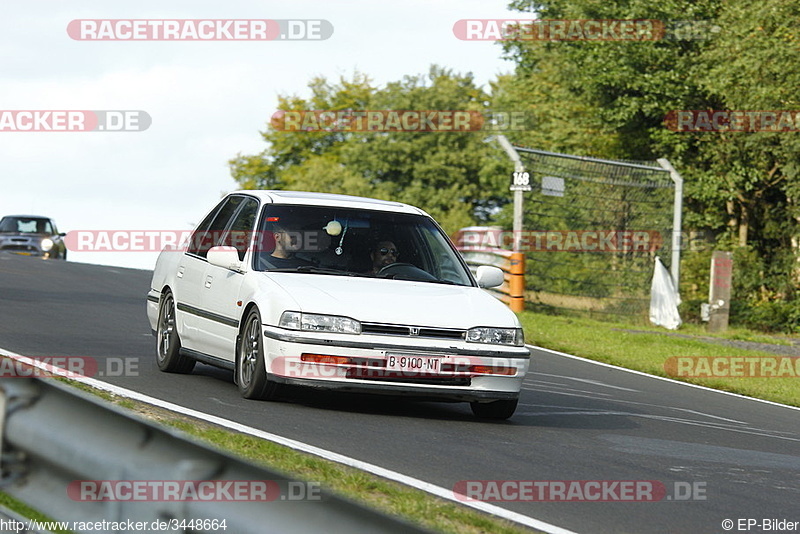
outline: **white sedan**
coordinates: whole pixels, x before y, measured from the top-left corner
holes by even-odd
[[[233,370],[235,382],[245,399],[271,399],[287,384],[334,390],[408,396],[421,399],[470,402],[473,412],[482,418],[505,419],[513,415],[530,358],[516,314],[481,288],[501,285],[504,273],[495,267],[481,266],[473,275],[440,226],[424,211],[405,204],[342,195],[281,191],[240,191],[229,194],[211,210],[179,249],[164,249],[157,260],[147,301],[147,315],[157,341],[157,364],[163,372],[190,373],[197,361]]]

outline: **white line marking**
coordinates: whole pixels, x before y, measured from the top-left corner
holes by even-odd
[[[532,391],[542,391],[544,392],[553,390],[560,391],[572,391],[607,397],[611,397],[611,394],[572,388],[571,388],[561,384],[539,381],[530,381],[526,379],[523,381],[524,389]],[[550,388],[549,390],[543,388]]]
[[[616,403],[627,404],[650,407],[666,410],[685,412],[713,419],[715,419],[731,423],[735,423],[743,425],[749,425],[748,422],[723,417],[686,408],[683,408],[661,404],[646,403],[637,401],[632,401],[618,398],[608,399],[602,399],[595,396],[598,395],[606,395],[595,392],[586,392],[591,395],[582,395],[572,394],[572,396],[577,396],[593,400],[608,401]],[[539,390],[548,393],[558,393],[568,395],[570,394],[561,391]],[[532,403],[527,405],[534,406]]]
[[[642,372],[588,359],[549,349],[532,345],[525,345],[530,348],[591,364],[626,372],[653,379],[659,380],[716,393],[735,397],[741,399],[753,401],[790,409],[800,411],[800,407],[793,406],[771,401],[720,390],[713,389],[708,387],[676,380],[670,378],[653,375]]]
[[[464,496],[442,487],[381,467],[295,440],[274,434],[168,402],[141,393],[83,376],[69,378],[90,386],[178,413],[276,443],[338,463],[362,470],[384,478],[389,479],[480,511],[551,534],[578,534],[568,530],[525,515],[510,511],[489,503],[469,500]],[[32,358],[23,356],[0,348],[0,354],[37,367],[47,365]]]
[[[596,380],[593,380],[567,376],[551,374],[534,372],[533,374],[541,376],[547,376],[554,377],[583,382],[604,387],[616,389],[625,391],[634,392],[640,392],[640,390],[633,389],[604,383]]]

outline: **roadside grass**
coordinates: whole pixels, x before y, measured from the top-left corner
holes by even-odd
[[[196,439],[235,456],[283,473],[288,477],[316,483],[340,496],[436,533],[451,534],[535,534],[539,531],[493,516],[384,478],[256,437],[233,431],[141,402],[114,395],[73,380],[58,378],[62,382],[158,423],[181,431]],[[5,492],[0,491],[0,503],[22,516],[42,521],[55,521]],[[70,534],[69,530],[55,530],[59,534]]]
[[[0,491],[0,505],[5,507],[9,510],[12,510],[22,517],[38,521],[40,523],[49,523],[52,527],[58,522],[44,514],[40,513],[39,511],[23,502],[4,492]],[[54,534],[71,534],[72,531],[59,528],[54,528],[50,531]],[[14,530],[9,528],[1,532],[23,532],[20,530]]]
[[[171,426],[214,446],[233,453],[252,462],[286,473],[291,477],[317,482],[341,496],[439,533],[466,534],[517,534],[538,532],[528,528],[466,507],[457,503],[436,497],[422,491],[349,467],[258,438],[234,432],[165,412],[155,418],[161,423]]]
[[[132,400],[117,397],[116,403],[160,424],[172,427],[214,447],[226,451],[244,459],[283,473],[290,477],[316,483],[338,495],[417,525],[436,533],[459,534],[530,534],[538,531],[469,508],[458,503],[433,496],[427,493],[381,477],[255,437],[233,431]]]
[[[284,473],[289,477],[315,482],[341,496],[437,533],[448,534],[530,534],[538,531],[467,507],[456,502],[443,499],[399,483],[252,436],[222,428],[202,421],[107,392],[68,378],[56,377],[54,379],[161,424],[175,428],[197,439],[236,456]],[[31,506],[0,490],[0,503],[24,517],[44,521],[54,521]],[[58,530],[58,534],[71,532]]]
[[[519,314],[527,343],[618,366],[743,395],[800,407],[800,377],[744,377],[684,378],[668,373],[664,366],[669,358],[689,356],[700,357],[740,357],[779,356],[771,353],[715,344],[697,339],[671,336],[665,329],[649,326],[615,323],[586,318],[558,316],[525,311]],[[708,334],[698,325],[687,325],[675,333],[697,336],[705,336],[733,340],[790,345],[788,338],[768,336],[743,329],[734,329],[722,334]],[[535,373],[535,359],[531,365]]]
[[[314,482],[343,497],[437,533],[448,534],[534,534],[538,531],[467,507],[457,502],[447,500],[387,479],[258,438],[230,430],[98,389],[75,380],[62,377],[53,377],[58,381],[156,422],[179,430],[218,449],[285,474],[289,477]],[[0,504],[24,517],[41,521],[57,521],[7,493],[0,491]],[[70,530],[55,530],[59,534],[68,534]]]

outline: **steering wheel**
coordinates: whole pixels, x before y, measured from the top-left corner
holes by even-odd
[[[417,269],[413,264],[405,262],[396,262],[387,265],[381,268],[376,274],[391,274],[395,270],[401,270],[402,267],[411,267]]]
[[[377,275],[389,277],[390,276],[395,279],[414,281],[437,281],[436,277],[414,265],[410,263],[398,262],[384,266],[378,271]]]

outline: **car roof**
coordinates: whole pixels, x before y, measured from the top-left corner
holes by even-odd
[[[6,215],[1,217],[4,219],[5,218],[12,218],[33,219],[44,219],[51,220],[52,222],[52,218],[46,216],[34,215]]]
[[[313,192],[274,190],[239,190],[230,194],[247,194],[258,198],[265,202],[277,204],[328,206],[365,209],[427,215],[428,214],[419,208],[406,204],[398,202],[346,195]]]

